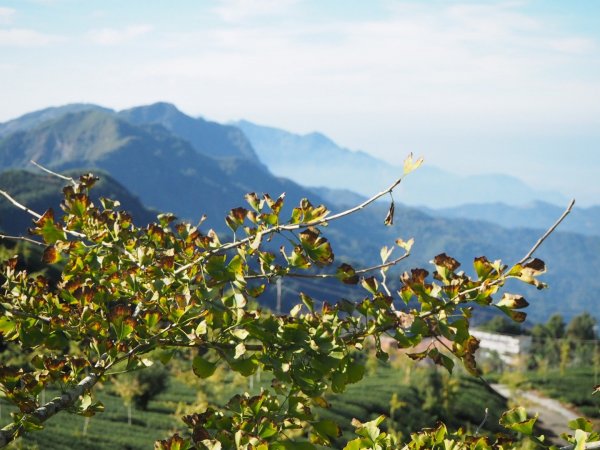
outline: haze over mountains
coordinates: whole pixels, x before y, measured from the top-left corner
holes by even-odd
[[[58,195],[52,196],[47,189],[57,188],[55,182],[42,189],[48,179],[47,175],[34,177],[23,169],[31,170],[31,158],[54,170],[103,170],[115,180],[107,180],[102,195],[126,198],[125,206],[135,208],[142,223],[152,214],[143,207],[173,212],[181,218],[195,222],[205,213],[209,216],[207,225],[228,234],[223,218],[230,208],[244,204],[243,194],[253,191],[276,196],[285,191],[288,208],[307,196],[313,203],[350,204],[360,200],[362,193],[379,191],[402,172],[361,152],[347,152],[321,134],[300,136],[243,122],[236,127],[187,116],[170,104],[160,103],[118,112],[93,105],[70,105],[38,111],[0,125],[0,186],[35,207],[58,202]],[[484,254],[491,259],[501,258],[507,262],[519,260],[542,233],[532,228],[546,228],[563,209],[540,203],[536,209],[537,219],[518,219],[526,216],[524,207],[492,205],[424,212],[410,207],[397,205],[395,226],[383,227],[387,205],[382,203],[338,223],[332,223],[326,232],[337,250],[335,259],[361,265],[377,263],[380,247],[393,244],[394,239],[415,237],[416,242],[411,260],[400,269],[424,265],[437,254],[445,252],[461,261],[465,270],[470,271],[472,258]],[[543,320],[556,311],[568,318],[585,310],[596,312],[590,293],[600,288],[597,272],[600,268],[600,237],[596,236],[597,213],[590,208],[572,229],[582,234],[559,232],[550,237],[538,254],[547,261],[549,269],[546,280],[552,287],[549,291],[540,293],[532,289],[526,289],[531,305],[528,311],[534,320]],[[441,170],[423,168],[406,179],[407,188],[419,183],[418,172],[425,172],[424,179],[433,174],[438,183],[451,183],[447,188],[429,181],[440,195],[449,195],[453,181]],[[16,219],[16,212],[5,202],[0,204],[0,229],[21,234],[26,218]],[[495,176],[493,181],[468,177],[465,182],[475,190],[474,198],[486,189],[474,189],[478,182],[490,188],[504,179]],[[339,295],[339,285],[321,287],[321,297],[334,302]],[[510,183],[525,191],[521,197],[542,195],[510,178]],[[340,191],[343,179],[352,186],[362,186],[363,192]],[[484,221],[494,219],[494,210],[501,211],[504,228]],[[326,185],[327,189],[305,188],[298,180],[313,186]],[[297,291],[300,287],[287,285],[289,292]],[[289,179],[280,177],[295,168]],[[408,192],[395,197],[403,202]],[[296,301],[290,294],[286,301]],[[502,196],[512,188],[505,187]]]
[[[392,183],[402,172],[401,164],[406,155],[398,154],[398,166],[391,165],[364,152],[349,150],[341,147],[320,132],[300,135],[276,128],[257,125],[247,121],[239,121],[232,123],[243,131],[251,142],[260,158],[273,172],[291,179],[305,186],[324,186],[329,188],[346,189],[367,196],[379,191],[387,184]],[[398,189],[400,201],[406,204],[436,208],[452,207],[468,203],[502,202],[513,205],[520,205],[537,200],[553,203],[566,204],[567,199],[559,193],[536,190],[515,177],[499,174],[468,176],[460,176],[426,164],[420,170],[411,175],[411,180]]]

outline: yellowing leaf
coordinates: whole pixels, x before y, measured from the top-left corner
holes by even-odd
[[[404,175],[408,174],[419,167],[422,163],[424,158],[420,157],[415,161],[413,161],[413,155],[414,154],[410,153],[404,162]]]

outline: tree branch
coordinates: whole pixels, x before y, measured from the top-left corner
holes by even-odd
[[[20,203],[11,196],[6,192],[2,190],[0,190],[0,194],[4,196],[8,201],[18,208],[26,212],[30,215],[39,220],[42,216],[36,212],[28,208],[24,205]]]
[[[33,412],[24,416],[21,420],[29,418],[42,423],[61,411],[70,408],[76,402],[78,398],[93,387],[100,378],[100,374],[92,373],[83,378],[77,385],[66,391],[60,396],[53,399],[37,409]],[[9,424],[0,430],[0,448],[4,447],[20,435],[22,425],[18,422]]]
[[[558,226],[566,217],[571,211],[575,203],[575,199],[572,199],[566,209],[563,213],[557,220],[538,240],[535,244],[530,250],[517,264],[521,265],[531,258],[534,253],[544,241]]]
[[[13,236],[0,234],[0,239],[17,240],[19,240],[31,243],[37,245],[46,247],[45,246],[45,244],[36,240],[22,236]]]
[[[403,255],[391,261],[371,267],[355,270],[355,274],[359,275],[396,265],[397,264],[410,256],[410,252],[408,252]],[[317,279],[337,278],[337,274],[310,274],[295,272],[289,272],[282,276],[287,277],[298,278]],[[246,276],[245,279],[256,279],[269,278],[277,275],[273,273],[267,274],[259,274]]]
[[[66,176],[52,171],[33,160],[30,160],[30,163],[34,165],[45,172],[49,174],[57,177],[66,181],[68,181],[74,185],[76,185],[77,184],[75,180],[71,177]]]

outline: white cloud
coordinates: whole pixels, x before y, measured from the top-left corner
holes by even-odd
[[[12,8],[6,7],[0,7],[0,25],[4,25],[12,23],[13,18],[16,12],[16,10]]]
[[[0,29],[0,46],[11,47],[36,47],[45,46],[56,43],[62,42],[66,39],[61,36],[43,33],[35,30],[22,28],[10,28],[8,29]]]
[[[93,42],[100,45],[118,45],[135,39],[151,32],[153,29],[152,25],[142,24],[137,25],[131,25],[121,29],[105,28],[92,31],[88,33],[88,38]]]
[[[212,10],[226,22],[238,22],[252,19],[263,16],[271,16],[289,13],[292,7],[299,2],[297,0],[220,0],[219,5]]]

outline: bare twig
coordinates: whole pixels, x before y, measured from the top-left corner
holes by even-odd
[[[2,195],[10,202],[15,206],[20,209],[26,212],[30,215],[39,220],[42,216],[36,212],[30,209],[24,205],[20,203],[6,192],[2,190],[0,190],[0,194]]]
[[[487,407],[486,407],[484,412],[484,416],[482,421],[477,428],[474,433],[474,436],[478,436],[479,433],[481,429],[486,422],[488,418],[488,413],[489,411]]]
[[[556,229],[564,219],[571,211],[575,203],[574,198],[569,204],[566,209],[553,225],[540,237],[536,243],[530,250],[516,265],[521,265],[528,261],[541,245]],[[451,306],[452,305],[456,305],[468,301],[464,295],[481,290],[480,286],[476,286],[476,287],[465,290],[453,297],[446,303],[437,308],[435,308],[420,315],[419,318],[426,318],[436,314],[442,310]],[[487,284],[487,288],[492,286],[504,283],[505,279],[502,277]]]
[[[600,449],[600,441],[596,442],[585,443],[584,447],[586,449]],[[575,443],[570,445],[564,446],[559,449],[560,450],[574,450],[576,447]]]
[[[45,172],[49,174],[57,177],[64,180],[68,181],[74,185],[76,185],[77,184],[75,180],[71,177],[66,176],[55,172],[41,165],[35,161],[30,159],[30,163],[34,165]]]
[[[36,240],[22,236],[16,236],[4,235],[0,234],[0,239],[17,240],[19,240],[46,247],[45,246],[45,244]]]
[[[566,209],[563,213],[557,220],[538,240],[535,244],[530,250],[517,264],[521,265],[531,258],[534,253],[544,241],[558,226],[566,217],[571,211],[575,203],[575,199],[572,199]]]

